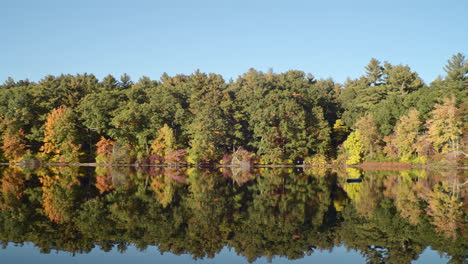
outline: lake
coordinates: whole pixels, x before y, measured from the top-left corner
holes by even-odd
[[[468,197],[467,170],[452,171],[446,170],[364,171],[354,168],[338,170],[290,168],[284,169],[258,168],[247,172],[228,168],[216,169],[184,168],[180,169],[148,167],[137,169],[126,167],[45,167],[34,171],[12,166],[1,168],[0,237],[3,247],[0,251],[0,258],[8,263],[98,263],[103,262],[124,263],[136,260],[142,263],[168,262],[173,263],[201,262],[206,263],[307,263],[468,263],[468,220],[467,203]]]

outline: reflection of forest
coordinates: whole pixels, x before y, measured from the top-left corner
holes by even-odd
[[[262,256],[284,256],[290,259],[300,258],[317,250],[329,250],[338,245],[357,250],[371,263],[408,263],[415,260],[428,246],[450,257],[452,263],[466,263],[468,250],[467,205],[468,193],[466,184],[462,185],[467,178],[467,171],[451,172],[440,171],[364,172],[351,168],[345,173],[334,173],[327,171],[304,171],[262,169],[249,173],[233,174],[229,171],[214,171],[195,169],[183,170],[152,168],[147,171],[132,171],[128,168],[100,168],[93,170],[77,168],[47,168],[33,172],[14,167],[3,167],[0,181],[2,194],[0,200],[0,238],[4,246],[9,242],[33,242],[44,254],[56,249],[75,253],[87,252],[97,246],[106,251],[116,246],[123,253],[129,243],[134,243],[140,250],[155,244],[161,252],[188,253],[195,258],[212,257],[227,245],[251,262]],[[362,183],[347,183],[346,178],[362,177]]]

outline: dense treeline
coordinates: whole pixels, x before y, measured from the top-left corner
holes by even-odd
[[[468,246],[467,231],[467,189],[460,183],[467,177],[460,171],[405,171],[363,172],[349,167],[346,174],[318,171],[295,172],[286,170],[262,169],[238,175],[229,171],[212,171],[193,168],[180,170],[151,167],[148,172],[134,171],[127,167],[99,167],[95,172],[75,167],[46,168],[33,172],[15,167],[2,167],[0,178],[0,241],[5,246],[9,243],[33,242],[44,254],[56,249],[76,253],[90,252],[96,246],[107,252],[116,246],[122,253],[131,242],[141,251],[152,245],[158,246],[160,252],[171,252],[175,254],[190,254],[195,258],[212,257],[227,245],[250,261],[265,256],[270,257],[281,256],[296,260],[317,250],[328,250],[340,245],[359,251],[369,263],[412,263],[428,246],[451,259],[450,263],[466,263]],[[349,177],[362,177],[362,183],[347,183]]]
[[[134,83],[126,73],[118,80],[110,75],[100,81],[92,74],[49,76],[37,82],[7,80],[0,88],[0,113],[1,155],[4,160],[12,162],[36,157],[48,161],[73,162],[91,161],[121,163],[135,162],[168,163],[186,162],[193,163],[219,162],[224,156],[241,148],[247,151],[249,159],[258,163],[267,164],[314,160],[316,156],[345,160],[352,165],[366,159],[397,159],[423,163],[430,157],[463,161],[467,154],[468,62],[462,54],[455,54],[444,68],[447,75],[436,80],[428,86],[407,66],[382,63],[373,58],[365,68],[366,74],[356,79],[349,79],[342,86],[330,79],[322,80],[300,71],[289,71],[284,73],[260,72],[252,69],[235,80],[226,82],[221,75],[196,72],[190,75],[162,76],[158,82],[145,77]]]

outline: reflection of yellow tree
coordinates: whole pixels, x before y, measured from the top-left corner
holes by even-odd
[[[428,198],[428,205],[427,212],[433,219],[432,224],[436,225],[436,230],[442,233],[447,237],[451,237],[456,238],[456,231],[458,227],[462,221],[462,213],[461,208],[463,203],[459,201],[454,193],[450,191],[450,186],[446,182],[442,182],[442,184],[436,184],[433,189]]]
[[[339,189],[335,191],[334,199],[333,200],[333,204],[336,211],[339,212],[343,211],[344,207],[348,201],[347,198],[342,189]]]
[[[151,181],[150,186],[156,195],[158,202],[165,208],[172,202],[175,190],[175,186],[174,185],[178,183],[168,177],[176,177],[179,175],[173,176],[174,172],[165,169],[164,173],[159,174],[151,176]]]
[[[411,224],[415,225],[419,224],[422,213],[422,209],[420,203],[420,199],[417,190],[421,190],[422,186],[415,184],[419,182],[413,182],[413,178],[418,178],[424,175],[417,172],[400,171],[400,175],[394,174],[387,178],[384,182],[385,188],[384,195],[392,199],[395,205],[399,212],[401,217],[408,219]]]
[[[361,184],[361,188],[359,194],[359,198],[355,200],[356,205],[356,209],[361,215],[371,217],[374,213],[378,203],[380,196],[378,190],[377,181],[365,179]]]
[[[373,215],[378,203],[378,201],[381,195],[379,192],[380,184],[376,177],[370,175],[363,178],[362,182],[358,183],[349,183],[347,182],[343,183],[343,188],[347,195],[352,201],[353,204],[356,209],[362,216],[366,216],[370,217]],[[362,178],[362,173],[359,169],[355,168],[346,168],[346,178],[351,179]]]
[[[327,174],[328,169],[327,166],[328,164],[325,157],[322,155],[317,154],[312,157],[308,159],[306,159],[305,164],[311,166],[309,167],[304,168],[304,172],[309,175],[313,175],[317,177],[325,177]]]
[[[400,211],[400,215],[404,218],[409,219],[410,223],[414,225],[419,224],[420,220],[420,216],[422,215],[422,211],[419,204],[419,200],[417,196],[412,187],[413,183],[408,177],[402,177],[403,179],[394,191],[396,197],[395,201],[397,209]],[[400,172],[404,174],[408,172]]]
[[[360,193],[362,188],[362,184],[356,183],[344,183],[344,189],[348,196],[351,200],[356,201],[360,199]],[[360,178],[361,176],[361,172],[359,169],[353,168],[346,168],[346,173],[347,171],[348,178]]]

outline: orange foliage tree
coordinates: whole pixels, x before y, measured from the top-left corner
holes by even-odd
[[[108,192],[114,189],[114,187],[112,183],[111,172],[109,168],[107,167],[97,167],[96,170],[96,181],[95,185],[101,195],[102,193]]]
[[[52,110],[48,115],[45,125],[44,140],[44,144],[40,149],[43,153],[48,155],[52,161],[69,162],[79,162],[81,154],[80,152],[81,146],[79,143],[79,134],[75,124],[73,111],[69,108],[63,107],[59,107]]]
[[[112,155],[113,149],[116,143],[113,140],[104,138],[105,137],[101,137],[100,141],[96,144],[96,162],[99,163],[112,163]]]
[[[25,134],[23,129],[18,127],[14,122],[5,118],[2,120],[1,125],[3,131],[3,135],[1,137],[2,144],[0,147],[3,153],[4,158],[10,162],[19,162],[22,158],[26,152],[26,145]]]
[[[6,133],[2,136],[2,140],[3,144],[1,147],[4,157],[10,162],[17,162],[21,161],[22,158],[26,152],[25,135],[23,129],[20,128],[20,129],[15,132],[17,133]]]

